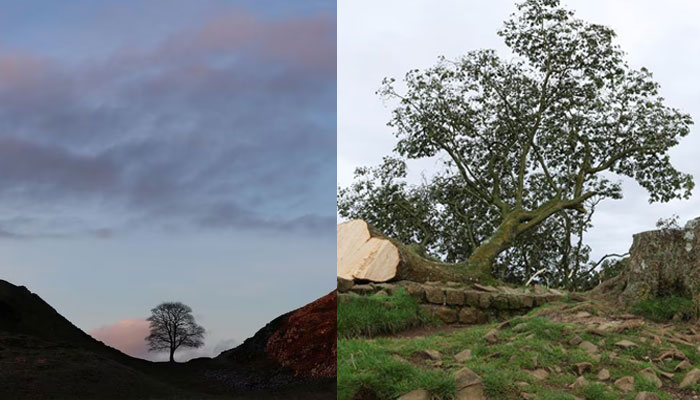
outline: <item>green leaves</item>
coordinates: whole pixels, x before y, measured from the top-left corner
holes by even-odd
[[[689,197],[694,186],[693,177],[674,169],[667,152],[690,132],[691,116],[667,105],[648,69],[632,70],[624,60],[624,52],[614,43],[615,33],[610,28],[576,19],[573,12],[560,6],[558,0],[525,0],[498,33],[516,57],[503,59],[493,50],[472,51],[456,61],[440,58],[434,68],[410,70],[404,77],[405,90],[398,92],[394,78],[385,79],[378,94],[396,105],[389,123],[398,139],[394,152],[403,159],[433,159],[443,167],[434,177],[420,185],[409,186],[403,181],[407,173],[404,161],[389,161],[372,172],[360,170],[355,185],[339,192],[340,215],[362,217],[399,240],[421,241],[429,250],[448,260],[461,260],[490,237],[502,221],[522,215],[523,229],[515,229],[522,236],[535,225],[527,222],[538,216],[567,219],[581,228],[589,223],[570,211],[581,210],[588,199],[622,198],[620,182],[609,179],[610,173],[631,177],[648,191],[651,203]],[[510,245],[520,246],[518,237],[508,238]],[[545,225],[539,225],[536,231],[541,234]],[[560,232],[555,227],[546,232]]]

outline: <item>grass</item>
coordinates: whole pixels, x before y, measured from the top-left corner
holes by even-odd
[[[380,399],[394,399],[414,389],[423,388],[440,398],[446,398],[455,392],[455,383],[451,375],[441,370],[425,370],[408,362],[395,358],[395,354],[390,348],[386,339],[369,340],[353,339],[340,339],[338,350],[339,365],[337,374],[338,384],[337,399],[352,400],[358,393],[369,392]]]
[[[414,298],[404,288],[399,288],[390,295],[386,296],[353,296],[345,299],[339,304],[337,318],[338,337],[373,337],[380,334],[391,334],[414,327],[439,324],[438,320],[424,312]]]
[[[591,383],[581,389],[581,393],[586,400],[615,400],[618,398],[617,394],[609,390],[605,385],[598,383]]]
[[[648,391],[658,394],[662,400],[671,400],[670,396],[639,375],[639,371],[649,368],[671,372],[678,361],[653,364],[645,360],[653,359],[664,349],[672,348],[672,344],[664,340],[660,346],[640,339],[643,335],[640,329],[619,333],[609,332],[604,338],[585,331],[585,326],[553,322],[544,317],[536,317],[534,313],[515,319],[507,328],[500,330],[497,344],[487,343],[483,337],[495,324],[479,325],[426,337],[412,338],[383,338],[375,339],[347,338],[338,340],[338,400],[349,400],[359,398],[358,393],[368,394],[367,398],[394,399],[414,389],[421,388],[429,391],[434,399],[452,399],[455,395],[453,375],[458,369],[466,366],[482,377],[485,393],[489,399],[521,399],[523,391],[533,394],[539,399],[558,400],[581,398],[592,400],[634,399],[638,391]],[[583,375],[590,384],[574,391],[568,387],[576,378],[573,365],[580,362],[591,362],[594,368]],[[569,345],[568,341],[577,335],[600,346],[599,361],[576,346]],[[624,376],[634,376],[636,391],[622,393],[611,383]],[[562,370],[550,373],[546,379],[537,382],[526,370],[559,366]],[[441,365],[419,356],[425,349],[437,350],[442,354]],[[700,355],[694,347],[675,344],[693,362],[700,362]],[[467,348],[472,350],[472,359],[461,364],[454,359],[454,355]],[[614,344],[623,339],[634,341],[638,346],[627,349],[620,348]],[[603,368],[610,370],[611,380],[599,382],[596,375]],[[673,379],[678,384],[684,374],[678,372]],[[527,386],[520,387],[515,382],[528,382]]]
[[[695,317],[695,312],[693,302],[686,298],[679,296],[667,296],[639,301],[632,306],[631,311],[634,313],[656,322],[665,322],[680,317],[681,320],[689,320]]]

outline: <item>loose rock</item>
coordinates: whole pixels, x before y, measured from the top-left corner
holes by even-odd
[[[599,351],[598,347],[594,344],[588,341],[584,341],[579,344],[579,348],[580,348],[589,353],[596,353]]]
[[[620,390],[626,392],[632,391],[634,388],[634,377],[630,376],[626,376],[619,379],[614,382],[614,385]]]
[[[546,370],[545,370],[541,368],[531,371],[527,371],[527,373],[537,380],[543,380],[547,378],[549,374]]]
[[[649,392],[639,392],[635,398],[635,400],[660,400],[660,398],[657,394]]]
[[[568,343],[571,345],[578,345],[583,342],[583,339],[581,337],[577,336],[573,337],[575,338],[570,339]]]
[[[642,376],[646,379],[654,383],[657,388],[659,388],[662,386],[662,382],[651,368],[647,368],[641,371],[640,372],[641,377]]]
[[[627,349],[631,347],[639,346],[637,344],[628,340],[624,339],[615,343],[616,346],[621,347]]]
[[[610,374],[609,370],[604,368],[605,369],[600,370],[597,375],[597,379],[603,381],[610,379]]]
[[[481,377],[468,368],[464,367],[455,373],[455,378],[457,390],[456,400],[487,400],[483,393],[483,386]]]
[[[700,378],[700,370],[696,368],[694,368],[686,374],[679,386],[679,388],[683,389],[692,385],[696,384]]]
[[[674,369],[674,371],[677,371],[687,369],[693,366],[692,365],[688,360],[682,360]]]
[[[576,363],[575,366],[577,370],[578,375],[582,375],[586,372],[591,370],[592,368],[592,364],[588,362],[579,362],[581,363]]]
[[[466,349],[454,356],[455,360],[459,362],[463,362],[471,360],[472,356],[472,352],[471,349]]]
[[[582,388],[588,385],[588,382],[585,377],[581,376],[580,376],[568,387],[574,390],[577,390]]]
[[[494,344],[498,342],[498,331],[495,329],[491,329],[486,335],[485,333],[484,339],[489,342],[489,343]]]
[[[427,349],[420,352],[424,355],[433,360],[440,360],[442,357],[441,353],[435,350]]]
[[[457,389],[461,389],[470,386],[481,384],[482,380],[480,376],[475,373],[470,369],[466,367],[459,369],[455,374],[455,378]]]
[[[431,400],[431,397],[429,392],[423,389],[416,389],[401,396],[398,400]]]

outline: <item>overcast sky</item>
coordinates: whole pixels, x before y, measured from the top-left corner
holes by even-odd
[[[339,1],[338,13],[338,185],[347,186],[352,180],[353,170],[358,166],[378,164],[393,148],[396,140],[387,126],[391,110],[375,93],[384,77],[394,77],[400,80],[409,69],[431,67],[441,55],[454,59],[471,50],[492,48],[507,56],[507,49],[496,33],[510,14],[516,11],[515,2],[508,0],[410,0],[385,0],[380,2],[368,0]],[[644,66],[652,71],[668,104],[691,114],[700,126],[700,54],[697,50],[700,37],[700,3],[695,1],[678,1],[568,0],[561,3],[576,11],[579,18],[612,27],[618,35],[617,41],[627,53],[630,65],[635,68]],[[649,204],[646,192],[633,181],[624,179],[624,200],[607,200],[597,207],[593,220],[595,227],[586,235],[596,258],[610,252],[627,252],[634,233],[655,228],[655,222],[660,218],[678,214],[682,222],[700,216],[700,192],[696,187],[693,199],[662,204]],[[696,186],[700,186],[700,163],[697,158],[700,147],[700,127],[696,127],[671,153],[673,163],[679,170],[695,175]],[[413,168],[414,177],[435,167],[433,163],[420,163]]]
[[[333,289],[336,120],[336,10],[334,1],[170,0],[124,1],[80,0],[65,2],[37,1],[0,1],[0,279],[27,286],[83,330],[134,346],[132,354],[143,356],[143,320],[159,302],[176,299],[191,306],[198,321],[208,330],[207,347],[197,354],[210,355],[248,337],[276,316],[312,301]]]

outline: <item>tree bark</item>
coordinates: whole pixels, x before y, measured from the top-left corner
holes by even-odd
[[[175,362],[174,357],[174,355],[175,349],[171,347],[170,349],[170,353],[169,362],[173,363]]]
[[[700,217],[688,222],[683,229],[664,229],[639,233],[635,235],[630,251],[630,255],[627,269],[620,274],[620,278],[615,280],[616,287],[609,284],[601,285],[600,291],[607,289],[617,289],[620,293],[618,299],[623,303],[629,305],[641,300],[675,295],[690,298],[695,304],[697,313],[700,317]]]
[[[483,242],[473,252],[468,261],[470,268],[474,269],[478,275],[487,276],[491,274],[493,263],[498,255],[510,246],[518,229],[518,218],[510,217],[503,220],[492,236]]]

